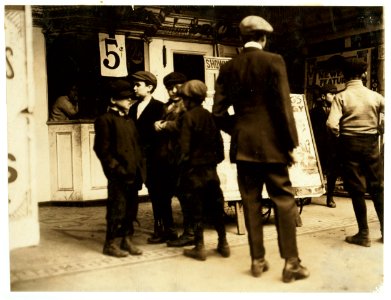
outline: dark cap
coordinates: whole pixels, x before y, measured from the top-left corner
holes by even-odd
[[[342,69],[344,76],[349,78],[350,77],[359,76],[366,72],[367,68],[367,63],[362,60],[356,59],[358,58],[354,58],[352,59],[345,59]]]
[[[261,18],[263,17],[251,15],[246,17],[240,22],[239,27],[240,31],[242,35],[250,35],[254,33],[256,31],[273,32],[273,28],[265,19]]]
[[[157,78],[151,72],[145,71],[138,71],[131,75],[131,77],[137,81],[142,81],[152,85],[155,87],[157,86]]]
[[[131,97],[132,93],[132,89],[131,84],[126,80],[122,79],[118,79],[113,81],[109,84],[111,95],[114,100],[118,100],[125,99]]]
[[[326,94],[329,93],[337,93],[337,91],[338,91],[336,86],[331,84],[325,84],[322,88],[322,93]]]
[[[194,100],[198,100],[201,102],[204,100],[207,94],[207,88],[205,84],[202,81],[198,80],[192,80],[185,82],[180,88],[177,95],[184,97],[190,98]]]
[[[171,87],[175,85],[176,84],[181,84],[187,81],[187,79],[185,75],[179,72],[171,72],[163,78],[163,82],[166,87]]]

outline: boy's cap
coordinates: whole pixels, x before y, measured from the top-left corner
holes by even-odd
[[[239,27],[240,31],[242,35],[248,35],[252,34],[256,31],[273,32],[273,28],[266,20],[259,16],[252,15],[246,17],[240,22]]]
[[[131,77],[137,81],[142,81],[150,84],[154,86],[155,88],[157,85],[157,78],[151,72],[145,71],[138,71],[131,75]]]
[[[123,99],[130,98],[132,94],[132,87],[130,83],[126,80],[122,79],[119,79],[115,80],[110,83],[110,87],[112,98],[115,100],[119,100]]]
[[[192,80],[185,82],[180,88],[177,95],[184,97],[190,98],[196,100],[204,100],[207,94],[207,88],[205,84],[201,81],[199,80]]]
[[[337,91],[338,91],[336,86],[331,84],[327,84],[322,87],[322,91],[324,94],[331,93],[337,93]]]
[[[183,83],[187,81],[187,79],[185,75],[179,72],[171,72],[163,78],[163,82],[166,87],[171,87],[175,85],[175,84],[179,84]]]

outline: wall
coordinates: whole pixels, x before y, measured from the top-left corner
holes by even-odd
[[[46,58],[45,39],[41,28],[33,27],[33,44],[34,66],[35,96],[35,105],[34,116],[36,145],[36,159],[35,161],[36,167],[39,171],[39,179],[35,181],[36,187],[37,202],[45,202],[50,201],[50,180],[52,177],[50,173],[49,148],[48,126],[46,124],[48,113],[48,100],[46,62]]]

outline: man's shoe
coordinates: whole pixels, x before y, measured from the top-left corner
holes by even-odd
[[[182,247],[187,246],[194,245],[194,235],[184,234],[182,234],[178,239],[174,240],[168,240],[167,242],[167,246],[170,247]]]
[[[364,234],[361,234],[360,232],[355,235],[351,236],[347,236],[345,239],[345,241],[351,244],[354,244],[366,247],[370,247],[371,245],[371,240],[370,240],[368,235]]]
[[[283,282],[288,283],[293,281],[307,278],[310,275],[308,269],[300,264],[300,259],[298,258],[291,258],[286,260],[285,266],[283,270],[282,278]]]
[[[110,256],[117,257],[119,258],[128,256],[128,252],[124,251],[123,251],[116,245],[112,243],[108,243],[110,244],[105,244],[103,250],[103,254]]]
[[[197,246],[191,249],[184,249],[184,250],[183,254],[188,257],[193,258],[197,260],[204,261],[206,260],[206,251],[204,247],[205,246]]]
[[[327,198],[327,207],[334,208],[336,207],[336,203],[334,202],[333,198]]]
[[[227,240],[224,240],[220,242],[220,240],[219,243],[218,241],[217,252],[221,254],[221,256],[226,258],[230,256],[230,248],[228,244]]]
[[[263,272],[265,272],[269,269],[269,265],[267,261],[263,258],[259,258],[261,259],[255,259],[252,261],[251,268],[251,272],[254,277],[259,277],[261,276]]]

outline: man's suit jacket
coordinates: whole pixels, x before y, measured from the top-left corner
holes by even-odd
[[[138,102],[132,106],[129,111],[129,115],[134,121],[138,130],[143,151],[147,158],[148,159],[153,159],[156,155],[157,149],[157,134],[154,128],[155,121],[161,120],[163,116],[164,110],[164,103],[156,99],[152,98],[149,103],[145,108],[137,120],[137,110]]]
[[[253,47],[244,49],[238,56],[222,66],[215,87],[216,92],[214,98],[213,113],[221,129],[225,131],[231,135],[231,142],[230,157],[232,162],[241,161],[268,163],[291,163],[288,153],[298,145],[298,137],[290,99],[290,92],[285,63],[281,56]],[[228,110],[232,104],[236,114],[229,116]]]

